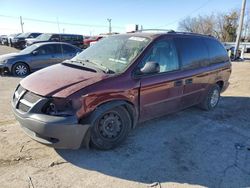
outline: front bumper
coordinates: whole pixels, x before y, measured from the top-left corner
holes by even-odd
[[[0,75],[4,75],[5,73],[9,73],[10,72],[8,67],[4,64],[0,64]]]
[[[18,42],[13,42],[12,44],[14,48],[20,49],[24,49],[25,47],[26,42],[24,41],[16,41]]]
[[[60,117],[52,116],[41,114],[31,114],[25,115],[17,111],[17,109],[13,108],[14,113],[15,117],[20,124],[23,131],[29,136],[33,139],[43,144],[51,146],[55,148],[66,149],[76,149],[80,148],[83,140],[89,128],[89,125],[84,125],[78,124],[76,116]]]
[[[82,144],[90,126],[87,124],[83,125],[78,123],[78,119],[75,115],[69,116],[54,116],[43,114],[39,109],[43,106],[47,99],[42,98],[33,103],[31,108],[27,111],[23,111],[17,107],[20,103],[20,101],[28,104],[30,103],[26,101],[31,97],[27,98],[23,97],[28,90],[22,90],[18,93],[19,88],[16,91],[12,101],[12,109],[14,113],[15,118],[20,124],[23,131],[32,138],[37,141],[47,145],[55,148],[66,149],[76,149],[80,148]],[[16,98],[16,92],[18,97]]]

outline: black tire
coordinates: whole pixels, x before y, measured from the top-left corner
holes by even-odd
[[[16,76],[25,76],[29,74],[30,72],[29,66],[27,64],[23,63],[19,62],[21,63],[17,63],[13,66],[12,70],[12,74]]]
[[[213,86],[208,92],[206,97],[201,103],[199,106],[204,110],[209,111],[215,109],[219,102],[220,98],[220,94],[221,90],[220,86],[216,84],[216,85]]]
[[[122,107],[116,107],[114,108],[101,113],[92,123],[90,141],[91,139],[91,145],[98,149],[104,150],[108,150],[114,148],[122,143],[126,138],[131,128],[132,123],[131,118],[128,112],[125,108],[121,106]]]

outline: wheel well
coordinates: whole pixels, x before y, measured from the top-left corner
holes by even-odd
[[[111,109],[119,106],[123,106],[128,112],[131,118],[132,122],[132,128],[135,128],[136,125],[138,120],[138,111],[135,107],[134,104],[128,101],[124,100],[112,100],[114,101],[109,101],[101,104],[97,106],[95,110],[89,114],[89,116],[83,120],[82,118],[82,123],[91,122],[93,118],[94,120],[97,114],[98,115],[100,111]]]
[[[121,106],[124,106],[127,111],[128,111],[130,116],[132,120],[132,128],[135,128],[138,120],[138,111],[134,106],[132,103],[125,101],[127,103]]]
[[[27,65],[27,66],[29,70],[29,73],[31,71],[29,65],[25,62],[20,61],[16,62],[13,64],[11,70],[12,68],[12,73],[13,71],[14,66],[18,63],[22,63],[26,65]]]
[[[219,81],[215,83],[220,87],[221,91],[224,85],[224,82],[223,81]]]

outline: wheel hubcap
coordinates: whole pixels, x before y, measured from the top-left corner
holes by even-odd
[[[100,120],[98,126],[99,131],[101,136],[106,139],[116,139],[120,135],[122,128],[122,122],[119,115],[118,114],[114,112],[112,112],[105,114]]]
[[[210,102],[212,107],[215,107],[218,102],[219,98],[219,91],[218,90],[214,90],[211,97],[211,101]]]
[[[18,65],[15,70],[16,74],[19,75],[26,75],[28,70],[27,71],[27,67],[23,65]]]

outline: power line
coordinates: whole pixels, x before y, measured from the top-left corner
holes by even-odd
[[[203,4],[192,11],[184,16],[171,22],[170,22],[167,24],[161,26],[155,27],[158,28],[165,27],[169,25],[171,25],[178,22],[182,19],[193,14],[195,12],[196,12],[201,9],[205,6],[210,2],[213,0],[207,0],[207,1],[203,3]]]
[[[63,22],[59,22],[59,24],[67,25],[76,26],[88,27],[92,27],[107,28],[107,26],[105,25],[101,25],[87,24],[75,23]],[[26,17],[22,17],[23,20],[30,21],[39,22],[53,24],[58,24],[58,22],[56,21],[45,20],[39,19],[30,18]],[[11,16],[7,15],[0,15],[0,17],[3,17],[15,19],[20,19],[20,17]],[[124,29],[124,27],[120,26],[111,26],[114,28],[120,29]]]

